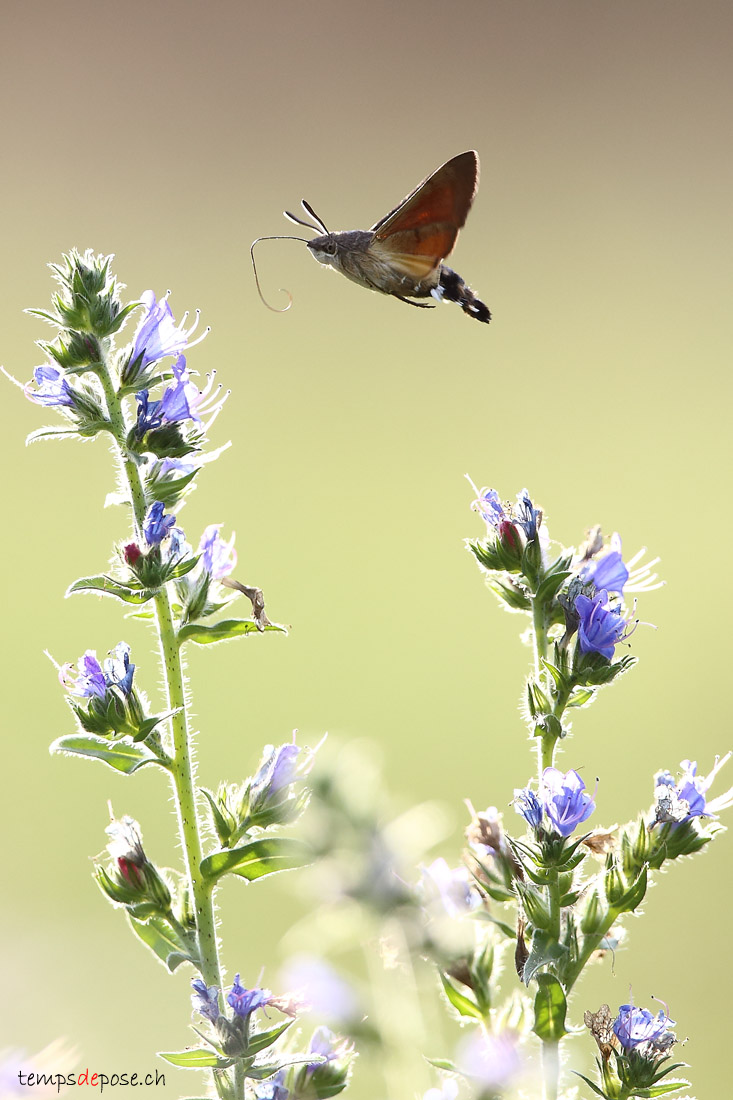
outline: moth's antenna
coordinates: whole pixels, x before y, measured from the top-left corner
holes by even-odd
[[[304,198],[301,202],[302,206],[306,211],[315,221],[325,234],[330,233],[325,224],[315,212],[308,202]]]
[[[279,289],[288,295],[289,301],[285,307],[279,308],[271,306],[264,297],[261,288],[256,267],[254,256],[254,248],[256,244],[263,240],[290,239],[300,241],[307,244],[307,239],[293,236],[277,235],[279,236],[266,236],[258,238],[252,242],[250,251],[255,281],[258,293],[264,305],[273,312],[282,313],[290,309],[293,299],[289,291],[284,288]]]
[[[314,226],[308,221],[304,221],[303,218],[300,218],[289,210],[283,210],[285,217],[295,222],[296,226],[305,226],[306,229],[313,229],[314,233],[325,227],[319,226]]]

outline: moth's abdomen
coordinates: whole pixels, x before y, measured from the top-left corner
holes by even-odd
[[[460,305],[464,312],[478,320],[487,323],[491,320],[491,314],[489,309],[467,285],[460,275],[445,265],[441,265],[438,288],[433,292],[435,297],[454,302]]]

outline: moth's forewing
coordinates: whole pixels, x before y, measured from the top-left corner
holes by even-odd
[[[422,182],[393,210],[370,228],[378,238],[385,239],[395,232],[438,223],[453,227],[457,231],[464,225],[478,186],[479,164],[476,151],[469,151],[452,158]]]
[[[371,249],[385,260],[389,260],[408,274],[417,278],[427,277],[453,249],[460,228],[464,225],[478,186],[479,161],[475,151],[468,151],[453,158],[430,175],[392,211],[373,226],[374,239]]]

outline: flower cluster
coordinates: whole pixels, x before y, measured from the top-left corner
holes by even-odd
[[[231,1014],[224,1013],[220,1007],[220,989],[196,978],[192,982],[193,993],[191,999],[194,1011],[204,1017],[213,1027],[212,1035],[204,1037],[218,1053],[227,1058],[240,1057],[249,1061],[248,1074],[254,1081],[255,1095],[261,1100],[305,1100],[310,1097],[324,1100],[341,1092],[346,1086],[352,1065],[354,1048],[347,1040],[338,1037],[322,1025],[314,1031],[306,1053],[268,1062],[272,1055],[261,1056],[291,1024],[296,1014],[293,997],[275,997],[269,990],[256,987],[248,989],[241,984],[240,975],[236,974],[231,988],[224,998]],[[291,1019],[273,1028],[258,1030],[253,1023],[254,1014],[269,1007],[276,1008]]]
[[[514,802],[517,812],[523,816],[532,829],[538,832],[545,827],[558,836],[567,838],[575,831],[576,827],[586,821],[595,809],[595,795],[591,795],[586,789],[584,781],[576,771],[571,770],[564,774],[555,767],[544,768],[536,795],[529,786],[514,792]]]
[[[579,1074],[597,1095],[613,1100],[621,1096],[657,1096],[673,1092],[686,1085],[686,1081],[669,1079],[669,1074],[681,1065],[669,1065],[669,1052],[676,1042],[676,1036],[671,1029],[674,1025],[665,1008],[655,1015],[648,1010],[631,1004],[622,1005],[613,1021],[608,1005],[604,1004],[596,1013],[584,1013],[584,1020],[598,1047],[602,1058],[598,1061],[599,1081],[596,1085],[583,1075]]]
[[[310,793],[304,784],[319,746],[312,750],[302,750],[294,741],[278,746],[266,746],[258,771],[242,784],[221,784],[216,793],[204,790],[212,812],[212,820],[222,845],[232,848],[246,836],[272,827],[293,823],[302,812],[308,801]]]
[[[733,754],[729,752],[722,758],[716,759],[715,765],[706,777],[697,775],[697,762],[686,760],[681,763],[682,774],[680,779],[676,780],[669,771],[662,771],[655,776],[655,823],[668,823],[676,825],[691,821],[695,818],[717,818],[719,811],[727,808],[733,805],[733,787],[723,794],[709,801],[706,796],[718,773]]]
[[[129,736],[135,741],[145,741],[162,720],[164,716],[148,716],[145,701],[133,686],[135,667],[130,661],[130,646],[120,641],[101,666],[94,651],[88,649],[78,661],[75,669],[69,662],[58,669],[59,680],[70,696],[70,705],[82,729],[98,736],[114,738]],[[86,703],[76,703],[74,699],[83,699]]]

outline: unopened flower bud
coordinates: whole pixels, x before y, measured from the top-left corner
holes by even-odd
[[[148,859],[143,848],[139,825],[129,815],[117,820],[113,820],[106,830],[111,839],[107,847],[113,863],[107,868],[97,865],[95,874],[101,889],[116,903],[134,907],[147,902],[160,912],[168,913],[172,904],[170,891],[155,867]]]
[[[609,853],[606,862],[606,868],[604,878],[604,891],[609,904],[613,906],[619,903],[628,890],[628,884],[623,874],[620,866],[614,857],[612,853]]]
[[[552,922],[549,908],[540,891],[530,884],[517,882],[516,888],[529,921],[535,929],[546,930],[550,927]]]
[[[125,563],[133,569],[141,556],[142,552],[138,544],[134,542],[126,544],[123,548],[123,556]]]
[[[585,905],[580,921],[581,930],[585,935],[598,932],[603,925],[606,916],[606,912],[596,890],[592,890],[588,896]]]

